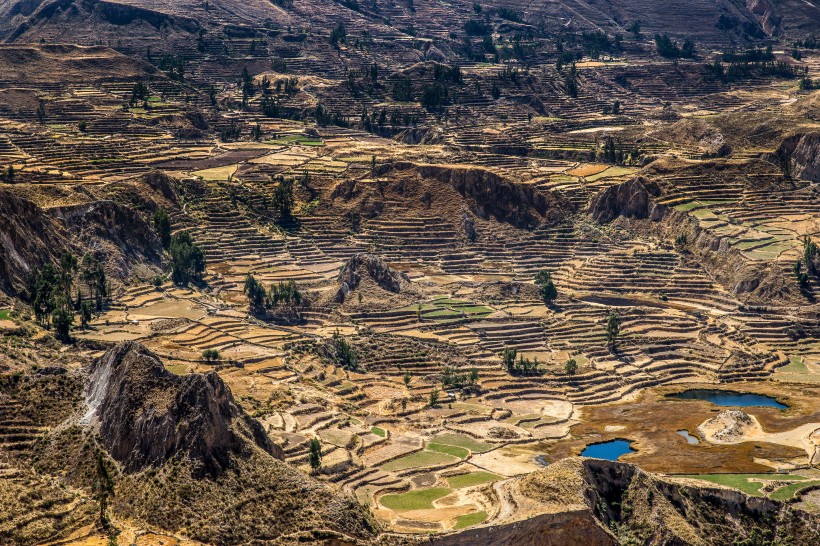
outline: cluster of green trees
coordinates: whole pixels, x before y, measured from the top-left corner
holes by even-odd
[[[503,366],[508,373],[515,376],[530,376],[543,374],[543,369],[540,368],[538,358],[536,357],[532,359],[526,358],[522,355],[519,355],[517,350],[513,348],[505,348],[502,354],[502,362]]]
[[[221,355],[218,350],[214,349],[207,349],[202,352],[202,357],[207,363],[211,364],[220,360],[221,359]]]
[[[304,300],[301,292],[296,284],[293,280],[270,285],[269,290],[265,290],[264,286],[259,282],[255,278],[252,274],[248,274],[245,281],[243,292],[247,297],[251,313],[258,316],[265,316],[268,310],[280,308],[295,308],[301,306]]]
[[[736,61],[726,65],[716,60],[712,63],[704,65],[704,79],[715,81],[731,82],[755,77],[759,78],[770,77],[792,79],[806,74],[807,67],[802,68],[782,61]]]
[[[183,58],[179,55],[163,54],[155,65],[160,69],[164,71],[169,78],[174,81],[183,82],[185,78],[185,63]]]
[[[815,81],[808,77],[804,77],[800,79],[799,87],[801,91],[808,91],[818,89],[820,89],[820,80]]]
[[[472,386],[477,384],[479,377],[478,369],[474,367],[469,370],[469,373],[461,373],[458,368],[446,366],[444,369],[442,377],[442,384],[445,389],[449,388],[454,389],[461,389],[468,386]]]
[[[70,331],[75,321],[74,317],[75,313],[79,316],[81,328],[86,329],[94,313],[102,310],[109,300],[111,289],[102,264],[90,253],[85,255],[80,263],[72,253],[66,251],[61,258],[58,266],[48,264],[31,272],[28,285],[28,294],[34,313],[36,321],[45,328],[53,328],[57,338],[65,342],[70,341]],[[87,293],[83,291],[80,281],[86,285]],[[72,296],[76,287],[76,298]]]
[[[137,81],[134,85],[132,89],[130,101],[130,106],[134,107],[137,103],[142,102],[144,106],[147,106],[147,102],[150,97],[150,91],[148,86],[145,82],[141,81]]]
[[[348,125],[346,118],[339,110],[329,110],[321,103],[319,103],[314,110],[314,118],[318,126],[329,126],[331,125],[341,127],[347,127]]]
[[[329,40],[331,45],[338,48],[339,46],[347,41],[347,33],[345,25],[341,21],[331,32]]]
[[[811,35],[802,40],[797,40],[793,43],[795,47],[801,47],[807,49],[820,49],[820,38],[815,36]]]
[[[273,206],[278,213],[281,219],[286,221],[292,219],[293,209],[295,204],[294,183],[294,179],[280,175],[272,179],[276,184],[273,191],[272,202]]]
[[[349,342],[337,330],[334,334],[331,340],[331,356],[335,364],[340,367],[347,370],[356,371],[359,369],[359,361],[357,353]]]
[[[680,46],[666,34],[662,35],[656,33],[655,38],[655,42],[658,53],[663,57],[672,59],[689,58],[695,58],[696,54],[696,50],[694,42],[690,39],[686,39]]]
[[[239,125],[233,122],[231,124],[223,128],[220,132],[220,139],[224,142],[230,142],[238,140],[241,136],[241,129]]]
[[[569,96],[573,98],[577,98],[579,91],[579,86],[578,82],[577,69],[574,61],[570,66],[570,68],[564,76],[564,87],[565,91]]]
[[[407,112],[402,112],[399,110],[392,110],[389,115],[386,109],[383,109],[379,112],[374,111],[369,114],[366,108],[363,111],[360,122],[362,129],[372,133],[378,128],[382,128],[388,125],[392,127],[405,127],[416,126],[418,123],[418,117]]]
[[[540,295],[546,306],[550,306],[557,297],[558,293],[551,276],[551,272],[544,270],[540,270],[535,277],[535,283],[539,290]]]
[[[206,265],[205,257],[203,251],[194,243],[190,234],[186,230],[173,235],[170,241],[168,250],[171,258],[171,278],[176,285],[187,286],[192,283],[198,283],[202,281],[202,276],[205,271]]]
[[[612,137],[606,137],[601,148],[599,147],[593,152],[591,160],[618,165],[632,164],[638,161],[642,153],[637,147],[630,150],[625,150],[620,142],[616,142]]]

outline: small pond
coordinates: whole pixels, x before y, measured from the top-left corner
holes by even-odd
[[[614,461],[618,459],[623,455],[636,451],[630,447],[631,441],[622,439],[618,439],[610,441],[588,445],[582,452],[581,456]]]
[[[787,406],[779,402],[774,398],[769,396],[757,394],[713,389],[694,389],[679,393],[668,395],[672,398],[684,400],[702,400],[707,401],[719,406],[738,407],[773,407],[779,409],[787,409]]]
[[[694,444],[692,445],[698,444],[700,443],[699,439],[695,436],[691,435],[687,430],[679,430],[678,429],[677,434],[682,436],[686,439],[689,444]]]

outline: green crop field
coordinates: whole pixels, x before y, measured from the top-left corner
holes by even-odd
[[[469,436],[450,433],[438,435],[432,438],[432,442],[439,444],[443,444],[465,448],[475,453],[483,453],[490,450],[494,447],[492,444],[481,442]]]
[[[495,481],[502,479],[502,476],[484,471],[478,471],[459,475],[458,475],[447,478],[450,487],[456,489],[474,486]]]
[[[461,459],[444,453],[433,451],[423,450],[388,462],[381,466],[382,469],[388,471],[395,471],[421,467],[431,466],[454,463]]]
[[[457,517],[454,529],[462,529],[470,526],[479,524],[483,522],[487,519],[487,513],[483,511],[477,512],[460,516]]]
[[[436,443],[430,443],[427,445],[427,449],[433,451],[448,454],[457,457],[461,458],[465,458],[469,455],[469,451],[463,448],[449,445]]]
[[[451,489],[440,487],[439,488],[419,489],[400,494],[390,494],[382,496],[379,500],[380,504],[390,509],[400,511],[430,509],[434,508],[432,502],[451,493]]]

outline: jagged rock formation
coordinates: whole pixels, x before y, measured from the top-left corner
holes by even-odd
[[[589,207],[589,212],[596,221],[602,223],[607,223],[622,215],[629,218],[644,219],[648,218],[655,221],[660,220],[666,212],[666,207],[655,203],[654,199],[660,195],[661,191],[657,184],[643,177],[636,177],[626,182],[612,186],[598,193],[592,200]]]
[[[727,544],[738,538],[748,537],[756,526],[771,532],[774,538],[809,544],[820,538],[811,515],[771,500],[748,496],[738,491],[678,483],[643,471],[633,465],[592,459],[570,458],[503,485],[503,492],[517,507],[495,524],[433,539],[433,544],[450,546],[482,543],[533,545],[571,545],[575,544],[610,545],[627,543],[668,545],[687,544]]]
[[[106,263],[108,272],[113,279],[126,279],[136,269],[147,272],[161,265],[163,260],[160,241],[153,230],[139,213],[130,208],[109,200],[96,200],[80,204],[46,209],[10,191],[0,191],[0,214],[5,219],[0,226],[0,289],[11,295],[17,295],[24,290],[30,272],[46,263],[57,261],[62,251],[70,251],[80,255],[91,251]]]
[[[820,182],[820,134],[812,133],[791,136],[785,139],[776,153],[777,156],[788,162],[792,176],[804,180],[815,182]]]
[[[137,471],[149,466],[158,466],[178,455],[182,455],[195,462],[201,472],[215,476],[229,467],[231,456],[247,454],[255,447],[281,459],[282,450],[272,444],[259,423],[247,415],[235,402],[229,390],[216,373],[177,376],[167,371],[158,357],[136,342],[125,342],[109,350],[96,363],[92,374],[87,398],[88,410],[83,421],[98,426],[103,443],[111,455],[128,471]]]
[[[28,274],[34,268],[57,259],[58,249],[66,247],[67,241],[60,231],[58,222],[46,214],[35,204],[8,191],[0,191],[0,216],[4,219],[0,224],[0,290],[15,296],[25,285]]]
[[[336,294],[336,301],[342,303],[350,292],[358,286],[362,279],[363,274],[368,275],[382,289],[395,293],[401,292],[402,284],[409,281],[406,275],[389,267],[383,259],[376,255],[360,253],[350,258],[340,271],[338,278],[340,286]]]
[[[424,165],[417,168],[422,177],[436,180],[450,185],[464,197],[471,199],[474,203],[473,212],[479,217],[485,219],[493,217],[500,221],[508,222],[517,227],[534,227],[546,219],[555,219],[561,216],[561,209],[569,206],[551,194],[539,191],[531,186],[517,184],[485,169],[466,167],[449,167],[437,165]]]

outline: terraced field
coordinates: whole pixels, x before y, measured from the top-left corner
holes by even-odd
[[[57,235],[26,250],[40,259],[59,243],[103,257],[111,295],[85,327],[72,328],[76,358],[90,360],[118,341],[137,340],[156,353],[175,375],[215,370],[291,464],[369,506],[380,523],[399,534],[448,532],[502,519],[513,511],[504,483],[580,452],[589,444],[624,438],[636,448],[622,459],[688,481],[707,482],[778,500],[798,498],[820,484],[820,417],[815,398],[820,380],[819,278],[810,241],[820,233],[820,181],[790,139],[817,133],[818,92],[799,88],[798,78],[750,77],[734,82],[706,78],[703,64],[723,57],[705,48],[698,60],[661,59],[650,39],[628,38],[622,51],[578,57],[576,97],[567,92],[554,40],[531,35],[532,61],[493,57],[461,59],[444,16],[463,24],[475,16],[471,5],[418,2],[425,23],[418,37],[406,30],[414,19],[405,7],[382,2],[378,20],[334,2],[317,16],[302,3],[260,26],[257,1],[234,13],[184,1],[165,8],[179,18],[188,10],[222,30],[139,39],[125,35],[115,49],[100,46],[78,25],[85,45],[67,46],[23,42],[0,45],[0,53],[124,63],[115,70],[0,81],[0,188],[39,210]],[[706,402],[673,402],[667,395],[696,387],[745,390],[786,399],[789,409],[745,408],[755,426],[724,441],[695,432],[718,411]],[[153,218],[160,207],[169,214],[173,234],[188,232],[207,263],[202,281],[183,287],[171,281],[171,252],[162,249]],[[31,518],[72,521],[88,509],[84,494],[36,483],[0,458],[0,480],[12,489],[29,480],[49,504]],[[47,429],[19,411],[14,402],[0,398],[0,453],[29,453]],[[50,334],[32,322],[22,272],[7,285],[19,291],[0,302],[0,332],[27,325],[39,341]],[[264,286],[296,286],[301,298],[291,309],[251,309],[246,284],[250,276]],[[144,60],[150,43],[162,52],[173,46],[187,66],[185,79]],[[422,91],[442,82],[445,59],[453,59],[449,99],[438,109],[425,104]],[[819,51],[806,49],[799,61],[776,48],[772,56],[817,76]],[[128,237],[144,227],[157,258],[135,265],[140,249]],[[329,22],[345,22],[348,43],[330,45]],[[537,281],[548,271],[558,296],[545,298]],[[88,278],[74,286],[79,301],[95,290]],[[297,29],[299,16],[314,21],[323,34]],[[20,32],[55,37],[47,24]],[[523,34],[493,47],[520,47]],[[410,101],[395,89],[410,80]],[[1,265],[23,263],[6,251]],[[124,226],[129,213],[144,223]],[[289,183],[288,207],[280,192]]]

